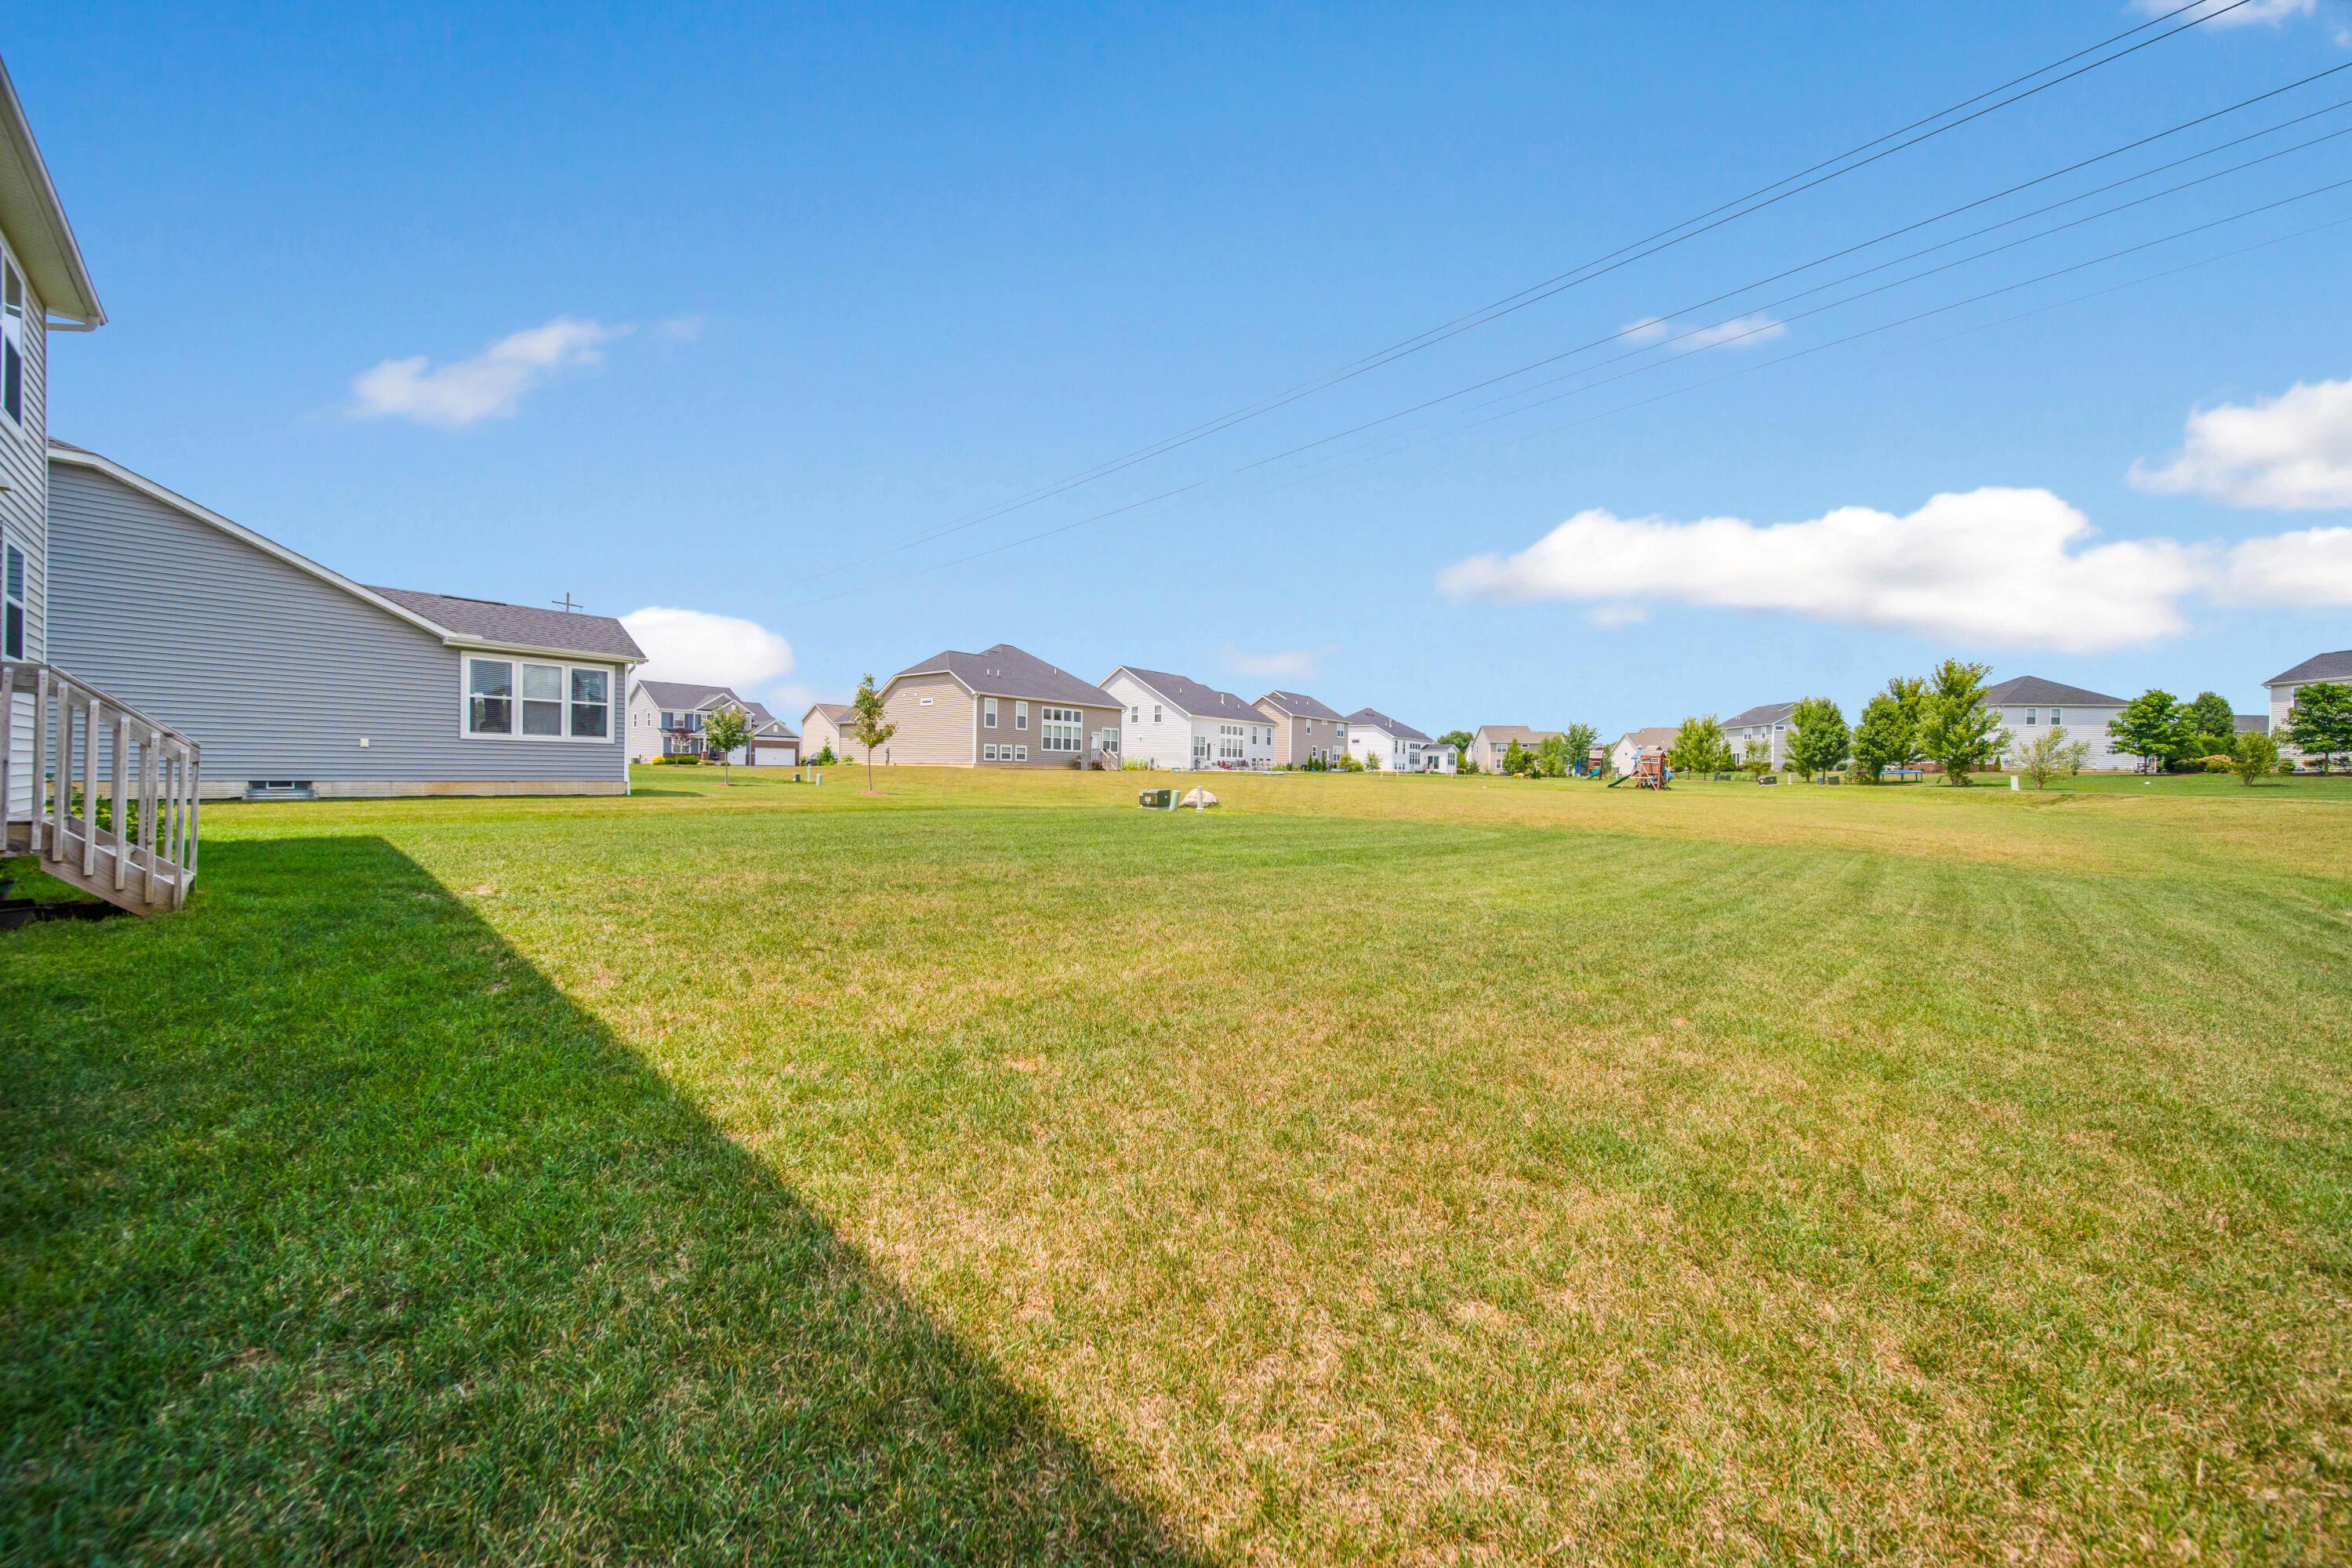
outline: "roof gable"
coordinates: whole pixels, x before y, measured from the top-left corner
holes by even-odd
[[[1161,695],[1179,710],[1196,718],[1229,719],[1255,723],[1268,723],[1265,715],[1234,693],[1215,689],[1178,674],[1122,665],[1103,684],[1123,672]]]
[[[949,649],[898,672],[888,684],[918,675],[936,672],[949,675],[974,694],[1116,709],[1120,704],[1097,687],[1008,644],[998,644],[977,654]]]
[[[1360,725],[1379,730],[1395,738],[1428,742],[1432,737],[1411,726],[1404,724],[1375,710],[1367,707],[1349,715],[1345,721],[1352,729]]]
[[[2316,655],[2263,682],[2266,687],[2295,682],[2328,680],[2352,680],[2352,649]]]
[[[1796,702],[1790,701],[1759,705],[1721,721],[1721,726],[1727,731],[1734,727],[1774,723],[1785,721],[1792,714]]]
[[[410,591],[364,586],[97,453],[54,439],[48,443],[47,461],[95,471],[190,519],[209,525],[234,539],[439,637],[446,644],[641,662],[645,655],[616,619]],[[561,635],[565,641],[541,641],[520,634],[530,631]]]
[[[729,687],[693,683],[644,679],[637,682],[637,689],[646,695],[662,710],[697,711],[716,700],[725,699],[741,702]]]
[[[1985,707],[1997,709],[2018,704],[2061,705],[2122,708],[2128,700],[2035,677],[2026,676],[2010,679],[1987,689],[1982,700]]]
[[[1322,720],[1336,723],[1344,721],[1342,715],[1319,700],[1303,693],[1274,689],[1262,696],[1255,706],[1261,710],[1270,707],[1291,718]]]
[[[44,310],[92,328],[107,320],[68,221],[6,69],[0,61],[0,225]]]

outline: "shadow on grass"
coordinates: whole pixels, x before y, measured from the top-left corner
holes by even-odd
[[[1033,1404],[955,1345],[799,1202],[424,871],[380,839],[340,837],[209,845],[196,902],[173,920],[0,935],[0,1560],[320,1561],[334,1558],[771,1562],[1181,1563],[1187,1554]]]

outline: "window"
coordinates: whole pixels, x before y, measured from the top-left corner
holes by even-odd
[[[995,728],[998,724],[998,700],[992,697],[983,699],[983,728]]]
[[[466,658],[462,732],[477,736],[519,736],[537,740],[606,740],[611,738],[611,670],[598,667],[579,667],[495,658]],[[699,731],[701,714],[663,710],[664,726]]]
[[[2026,727],[2036,727],[2036,709],[2030,708],[2025,710],[2023,722]]]
[[[469,733],[480,735],[509,734],[512,730],[512,665],[509,661],[477,658],[468,660],[467,729]]]
[[[919,700],[919,706],[926,707],[934,705],[935,699],[926,695]]]
[[[26,300],[23,281],[12,260],[0,256],[0,405],[10,420],[22,425],[23,345],[26,332]]]
[[[1016,700],[1014,704],[1014,730],[1025,731],[1028,728],[1028,705],[1026,701]]]
[[[2060,726],[2063,722],[2062,710],[2053,708],[2049,712],[2049,724],[2053,727]]]
[[[1163,715],[1161,704],[1154,704],[1154,717],[1153,721],[1156,726],[1163,721]],[[2291,700],[2292,691],[2288,693]]]
[[[1039,746],[1044,752],[1076,753],[1084,748],[1084,713],[1078,709],[1045,705],[1040,709]]]
[[[1025,763],[1028,759],[1028,746],[1021,745],[1013,748],[1015,753],[1014,761]]]
[[[1129,712],[1129,719],[1130,722],[1139,722],[1139,706],[1130,706]]]
[[[570,671],[571,707],[570,731],[573,738],[604,738],[609,733],[608,670],[590,668],[574,668]]]
[[[994,743],[985,743],[982,748],[982,757],[984,761],[992,762],[997,761],[998,746]]]
[[[1233,761],[1240,760],[1244,754],[1243,746],[1244,727],[1236,724],[1221,724],[1217,753],[1221,760]]]
[[[0,657],[22,659],[25,656],[26,605],[26,557],[16,546],[7,545],[5,550],[5,579],[0,581],[0,587],[5,587],[5,621],[0,623]],[[6,722],[6,715],[0,715],[0,722]]]

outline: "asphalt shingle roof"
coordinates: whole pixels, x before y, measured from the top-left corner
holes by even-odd
[[[617,618],[375,585],[369,586],[373,592],[461,637],[506,645],[643,661],[646,656]]]
[[[1796,702],[1790,701],[1759,705],[1721,721],[1722,728],[1728,731],[1738,727],[1759,726],[1784,721],[1792,714]]]
[[[1345,721],[1351,727],[1360,724],[1377,728],[1401,739],[1428,742],[1433,738],[1418,730],[1392,719],[1378,710],[1366,707],[1347,717]]]
[[[1276,707],[1278,710],[1296,718],[1323,720],[1334,722],[1343,721],[1343,716],[1319,700],[1302,693],[1277,689],[1267,692],[1259,700],[1260,705]]]
[[[636,684],[661,708],[667,710],[692,710],[717,698],[734,696],[730,689],[721,686],[656,680],[641,680]]]
[[[1488,744],[1500,743],[1507,747],[1514,739],[1526,750],[1535,750],[1544,741],[1565,732],[1542,731],[1521,725],[1488,724],[1480,726],[1474,735],[1474,739]]]
[[[1160,694],[1180,710],[1195,718],[1224,718],[1258,723],[1267,722],[1265,715],[1235,694],[1210,687],[1179,674],[1123,665],[1121,668]]]
[[[2122,708],[2128,700],[2034,677],[2017,677],[1988,689],[1983,700],[1987,708],[2001,708],[2020,704],[2050,704]]]
[[[947,649],[931,658],[908,667],[895,679],[917,672],[946,670],[976,693],[1035,700],[1116,708],[1121,705],[1097,687],[1008,644],[1000,644],[976,654]]]
[[[2266,686],[2305,681],[2336,680],[2352,680],[2352,649],[2318,654],[2263,683]]]
[[[820,715],[837,725],[851,721],[855,716],[855,708],[848,704],[815,703],[806,711]]]

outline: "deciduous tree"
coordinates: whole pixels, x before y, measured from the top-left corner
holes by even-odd
[[[2067,741],[2064,726],[2045,727],[2020,752],[2018,769],[2038,790],[2045,789],[2051,778],[2062,773],[2077,774],[2088,759],[2088,743]]]
[[[2249,786],[2278,771],[2279,749],[2276,740],[2266,731],[2253,731],[2236,735],[2231,769]]]
[[[2322,773],[2329,771],[2335,756],[2352,752],[2352,684],[2323,680],[2298,689],[2286,728],[2278,737],[2318,760]]]
[[[2128,702],[2106,726],[2114,751],[2140,757],[2144,768],[2153,770],[2189,753],[2193,732],[2188,712],[2169,692],[2152,688]]]
[[[1555,734],[1545,737],[1536,751],[1536,771],[1540,777],[1555,779],[1566,777],[1572,767],[1572,755],[1563,735]]]
[[[1571,768],[1582,767],[1588,762],[1591,749],[1599,741],[1598,731],[1588,723],[1571,723],[1565,732],[1564,741],[1570,754]]]
[[[731,787],[731,752],[744,746],[750,738],[751,729],[747,714],[740,708],[729,705],[705,714],[700,740],[708,750],[715,752],[722,764],[722,787]]]
[[[2011,739],[2009,731],[2000,727],[1997,716],[1984,707],[1986,665],[1948,658],[1929,676],[1920,698],[1920,716],[1916,736],[1916,753],[1935,762],[1945,771],[1947,784],[1965,786],[1970,783],[1969,772],[1998,759]]]
[[[1785,750],[1789,767],[1807,779],[1835,769],[1845,759],[1851,742],[1851,732],[1836,702],[1827,698],[1807,698],[1797,703],[1790,718],[1790,728]]]
[[[1669,763],[1677,773],[1706,773],[1729,771],[1734,764],[1729,742],[1716,715],[1687,717],[1682,723],[1666,756]]]

